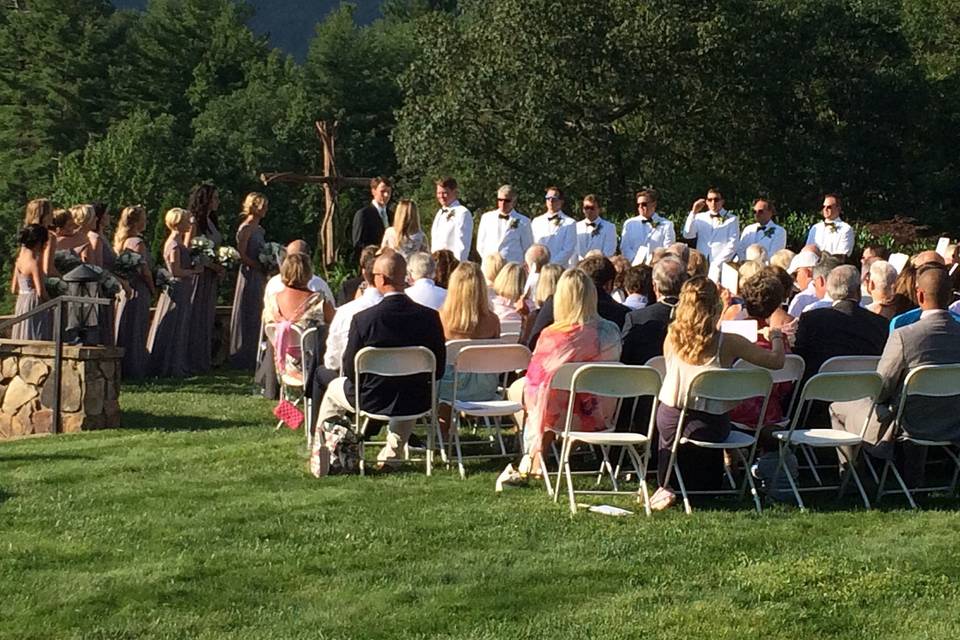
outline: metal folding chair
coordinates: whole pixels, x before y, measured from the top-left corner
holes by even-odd
[[[877,370],[877,365],[879,364],[880,356],[862,356],[855,355],[851,356],[836,356],[828,359],[819,368],[818,373],[857,372],[873,372]]]
[[[304,425],[307,450],[311,451],[313,434],[313,402],[305,386],[307,377],[313,366],[313,361],[316,355],[316,346],[313,341],[317,334],[317,327],[311,327],[304,329],[294,324],[290,327],[297,339],[297,352],[293,360],[288,362],[288,366],[276,371],[277,379],[280,385],[280,398],[287,398],[289,394],[293,404],[299,407],[304,414]],[[276,350],[276,323],[264,323],[263,328],[264,334]],[[280,429],[284,423],[279,420],[274,430]]]
[[[908,374],[904,382],[895,420],[892,426],[897,441],[911,443],[917,446],[941,448],[954,463],[954,473],[950,484],[938,486],[909,489],[895,466],[889,458],[885,461],[878,484],[877,502],[886,494],[902,493],[906,496],[911,507],[916,510],[917,506],[913,494],[940,491],[955,492],[960,474],[960,458],[951,448],[957,446],[955,442],[931,440],[912,437],[907,433],[903,423],[903,413],[905,405],[909,396],[947,397],[960,395],[960,364],[927,365],[914,368]],[[892,473],[900,489],[884,489],[888,472]]]
[[[625,494],[614,485],[613,491],[587,490],[575,491],[573,484],[569,458],[574,445],[580,443],[598,446],[602,451],[605,462],[609,467],[609,449],[613,446],[623,447],[630,459],[640,482],[640,490],[643,500],[645,513],[650,516],[649,493],[644,479],[649,458],[657,405],[656,398],[661,385],[660,373],[650,367],[615,364],[587,364],[577,368],[572,379],[563,433],[562,448],[560,457],[554,501],[558,501],[562,471],[566,480],[571,513],[577,513],[575,494]],[[572,425],[576,393],[586,393],[619,399],[653,396],[654,400],[646,434],[605,430],[600,432],[572,431]]]
[[[854,479],[866,509],[870,509],[870,504],[855,466],[863,441],[863,434],[872,413],[872,407],[865,420],[860,435],[837,429],[799,429],[801,412],[798,408],[812,401],[841,402],[863,399],[875,400],[882,385],[882,378],[875,372],[838,372],[817,374],[807,381],[801,393],[798,407],[788,429],[774,432],[773,436],[779,441],[779,455],[777,468],[773,476],[774,481],[784,468],[786,455],[790,445],[817,448],[834,448],[843,459],[848,457],[842,447],[852,447],[852,453],[847,460],[847,468],[839,485],[825,486],[817,475],[818,486],[803,488],[805,492],[837,489],[842,493],[850,477]],[[800,510],[805,509],[797,483],[789,472],[785,473]]]

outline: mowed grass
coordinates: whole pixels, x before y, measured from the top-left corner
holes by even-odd
[[[756,517],[747,503],[707,502],[690,518],[678,510],[652,517],[613,518],[582,512],[573,518],[535,486],[495,495],[493,466],[473,467],[466,482],[445,469],[428,479],[415,470],[386,476],[311,478],[306,471],[301,432],[273,432],[270,402],[253,396],[246,377],[228,374],[123,389],[124,429],[0,444],[0,638],[701,638],[957,638],[960,632],[960,503],[937,499],[915,514],[893,499],[884,510],[865,512],[851,499],[838,505],[824,499],[808,514],[777,506]]]

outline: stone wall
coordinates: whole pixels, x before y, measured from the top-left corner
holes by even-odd
[[[50,434],[53,429],[54,380],[52,375],[54,364],[54,344],[50,342],[0,340],[0,439],[36,434]],[[61,409],[61,432],[69,433],[92,429],[120,427],[120,409],[119,404],[121,347],[64,346],[62,354]]]

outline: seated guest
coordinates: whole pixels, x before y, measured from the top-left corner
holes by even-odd
[[[311,291],[322,294],[325,300],[330,303],[330,308],[334,310],[336,302],[332,291],[326,281],[315,273],[312,274],[306,287]],[[284,286],[281,273],[277,273],[268,280],[264,288],[264,306],[269,298],[274,296],[285,287]],[[304,240],[295,240],[286,245],[286,255],[299,254],[309,257],[311,252],[309,246]],[[324,318],[327,323],[331,320],[332,314],[330,318]]]
[[[356,313],[350,325],[348,341],[343,354],[343,376],[329,382],[319,409],[317,427],[354,411],[353,403],[356,396],[354,358],[361,349],[367,347],[382,347],[424,346],[432,351],[436,360],[435,376],[440,379],[445,369],[445,345],[443,329],[437,312],[414,302],[403,294],[406,276],[406,263],[400,254],[390,251],[377,258],[372,268],[374,285],[382,298],[382,303]],[[365,376],[360,383],[360,402],[364,410],[384,414],[411,415],[430,409],[431,399],[429,374],[401,377]],[[379,470],[397,464],[414,425],[413,421],[390,420],[386,444],[377,455]]]
[[[527,279],[525,285],[525,295],[532,301],[535,292],[538,279],[543,268],[551,262],[551,255],[549,249],[544,245],[536,243],[526,250],[524,258],[527,272]]]
[[[364,250],[366,261],[361,269],[366,285],[360,297],[337,308],[335,315],[329,326],[324,356],[324,367],[332,372],[339,373],[343,368],[342,357],[347,344],[351,322],[356,314],[381,302],[382,296],[374,283],[374,266],[377,256]]]
[[[494,285],[495,296],[491,302],[492,311],[497,315],[501,322],[508,321],[522,322],[527,315],[529,310],[527,302],[524,296],[524,289],[526,282],[526,275],[523,267],[520,263],[510,262],[501,269],[496,278]]]
[[[789,267],[796,254],[792,251],[788,249],[782,249],[774,253],[770,258],[770,266],[779,267],[789,273]]]
[[[358,297],[358,292],[361,287],[365,287],[366,281],[363,270],[363,265],[376,256],[379,250],[379,246],[375,245],[367,245],[361,251],[359,257],[359,262],[360,268],[358,274],[353,277],[345,279],[342,283],[336,299],[336,306],[340,307]]]
[[[419,252],[409,256],[407,269],[409,278],[413,283],[404,291],[413,301],[438,311],[447,297],[447,290],[437,286],[433,279],[436,268],[435,262],[429,253]]]
[[[619,328],[623,327],[625,317],[630,309],[616,302],[610,295],[615,275],[615,270],[611,261],[602,256],[592,256],[581,261],[577,267],[594,281],[597,298],[597,309],[601,318],[614,322]],[[526,344],[532,351],[536,346],[541,330],[554,323],[553,298],[545,301],[531,329]]]
[[[951,281],[951,285],[955,295],[960,292],[960,244],[952,243],[947,246],[945,253],[945,262]]]
[[[611,297],[617,302],[622,304],[627,294],[623,283],[626,273],[631,265],[630,261],[622,255],[616,255],[609,258],[616,272],[611,293]]]
[[[705,255],[696,249],[691,249],[689,252],[688,267],[688,273],[691,277],[698,276],[704,276],[708,274],[709,266]]]
[[[721,322],[731,320],[743,320],[747,319],[747,314],[742,296],[738,293],[734,294],[721,286],[721,297],[724,302],[725,307],[721,317]],[[742,263],[727,263],[733,268],[737,270],[738,274],[738,283],[742,283],[751,277],[764,269],[763,263],[756,260],[749,260]]]
[[[654,296],[652,280],[652,267],[643,264],[630,267],[624,276],[623,285],[627,295],[623,304],[631,309],[636,310],[642,309],[654,301]]]
[[[668,253],[678,258],[683,264],[688,265],[690,258],[690,246],[683,242],[675,242],[666,249]]]
[[[673,322],[669,326],[664,347],[666,374],[660,392],[656,422],[659,433],[658,470],[659,488],[650,501],[654,510],[666,509],[675,502],[676,496],[670,484],[676,478],[668,474],[671,452],[689,385],[696,375],[707,370],[730,368],[740,358],[759,366],[774,369],[782,368],[784,361],[784,337],[777,329],[764,328],[765,337],[773,345],[770,350],[758,346],[739,335],[720,333],[718,326],[722,306],[718,287],[706,277],[695,277],[687,281],[682,287]],[[682,445],[678,450],[677,462],[680,467],[687,487],[696,490],[717,488],[723,475],[723,459],[720,451]],[[733,407],[730,403],[718,401],[700,401],[688,410],[684,435],[693,439],[710,442],[724,441],[730,433],[731,423],[728,413]]]
[[[523,392],[524,405],[527,415],[524,430],[525,453],[518,470],[522,475],[528,472],[538,476],[541,472],[539,465],[541,452],[551,446],[555,433],[550,429],[561,427],[566,413],[569,396],[567,392],[550,389],[551,380],[561,366],[569,362],[587,362],[618,361],[620,354],[620,331],[615,324],[600,317],[597,310],[597,290],[593,280],[580,269],[572,269],[564,273],[559,280],[556,293],[552,298],[554,322],[544,328],[528,367]],[[607,406],[594,397],[586,395],[575,404],[574,429],[592,431],[604,429],[611,415]]]
[[[446,249],[435,251],[432,255],[436,265],[434,280],[437,286],[447,290],[450,276],[455,268],[459,265],[460,262],[452,251]]]
[[[793,286],[793,280],[790,276],[784,269],[773,266],[769,266],[759,273],[777,278],[780,282],[784,293],[784,298],[780,306],[769,316],[768,321],[769,326],[780,329],[788,338],[792,346],[795,335],[798,321],[786,311],[786,297]]]
[[[818,372],[821,365],[831,357],[845,355],[879,356],[887,339],[886,321],[880,316],[860,306],[859,275],[855,267],[844,265],[833,270],[828,277],[827,290],[833,300],[830,307],[809,311],[799,317],[794,351],[803,357],[806,365],[804,381]]]
[[[757,261],[765,265],[768,263],[768,256],[766,250],[763,245],[755,243],[748,246],[745,251],[745,261]]]
[[[479,266],[471,262],[462,262],[451,275],[449,293],[440,311],[440,318],[446,340],[473,339],[491,339],[500,337],[500,321],[490,308],[486,294],[486,285]],[[495,400],[499,382],[497,374],[462,373],[458,377],[457,399],[463,401]],[[450,404],[453,398],[454,362],[448,362],[442,379],[438,382],[439,418],[442,433],[446,434],[450,418]]]
[[[860,260],[861,266],[861,288],[865,299],[869,295],[868,286],[871,265],[878,260],[888,261],[890,251],[881,245],[875,244],[868,244],[863,249]]]
[[[816,293],[813,281],[813,268],[819,261],[819,255],[805,248],[793,258],[787,271],[795,279],[795,288],[798,293],[793,298],[788,308],[788,312],[791,316],[798,317],[806,306],[819,299]]]
[[[892,332],[884,347],[878,369],[884,383],[864,435],[868,445],[882,445],[870,448],[869,453],[878,457],[891,458],[895,435],[889,428],[896,415],[905,377],[910,370],[921,365],[960,363],[960,325],[945,311],[952,297],[951,283],[945,268],[938,264],[918,268],[916,295],[922,311],[918,321]],[[915,438],[942,441],[960,441],[960,423],[957,419],[958,398],[954,396],[944,397],[922,397],[909,397],[902,416],[904,431]],[[863,400],[831,404],[830,411],[833,427],[859,434],[871,409],[871,401]],[[926,448],[904,445],[904,478],[909,486],[921,486]]]
[[[782,311],[783,285],[772,269],[764,269],[745,280],[740,286],[740,294],[743,300],[747,319],[757,320],[759,329],[772,326],[771,317],[777,312]],[[793,390],[793,383],[784,382],[773,385],[763,423],[771,424],[783,419]],[[753,398],[743,402],[730,412],[730,419],[736,422],[752,426],[757,424],[763,398]],[[760,333],[755,344],[764,349],[772,350],[772,345],[766,336]],[[775,447],[776,442],[767,442],[764,447]],[[789,345],[784,343],[784,353],[790,353]]]
[[[543,306],[546,301],[555,294],[557,283],[564,271],[564,267],[556,264],[550,264],[545,266],[541,272],[533,298],[534,309],[531,314],[535,313]]]
[[[898,294],[901,290],[899,286],[910,284],[915,285],[915,275],[921,267],[931,264],[941,267],[945,269],[945,260],[934,251],[925,251],[914,256],[902,272],[911,274],[905,277],[902,283],[898,283]],[[922,311],[919,307],[919,301],[914,292],[912,299],[914,308],[892,318],[890,322],[890,331],[914,323],[920,319]],[[952,317],[960,322],[960,315],[951,312]]]
[[[867,309],[889,320],[895,316],[909,310],[910,301],[895,294],[894,287],[898,275],[894,267],[884,260],[876,259],[869,265],[866,286],[872,302]]]
[[[502,256],[498,253],[492,253],[482,258],[481,269],[484,276],[487,287],[489,297],[491,301],[497,295],[494,291],[494,284],[500,271],[506,263]]]
[[[625,364],[642,365],[655,356],[663,355],[663,344],[682,285],[688,278],[686,267],[679,259],[673,256],[667,256],[658,261],[653,269],[652,279],[656,302],[638,310],[630,311],[625,318],[622,334],[623,340],[621,360]]]
[[[812,269],[813,278],[812,282],[816,299],[812,301],[798,311],[797,316],[815,309],[828,308],[832,305],[833,301],[829,294],[827,286],[827,282],[830,272],[840,264],[838,260],[829,255],[822,255],[818,262]]]

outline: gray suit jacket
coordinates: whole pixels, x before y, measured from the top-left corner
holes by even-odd
[[[877,370],[883,378],[883,387],[877,401],[877,417],[881,424],[888,424],[895,415],[907,373],[912,369],[923,365],[960,363],[960,324],[952,318],[946,310],[926,313],[918,322],[893,331],[888,338]],[[913,396],[907,399],[902,418],[903,428],[910,436],[937,440],[960,441],[960,396],[938,398]]]

